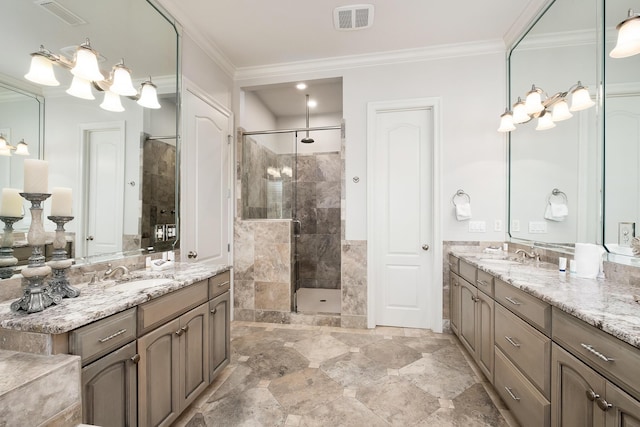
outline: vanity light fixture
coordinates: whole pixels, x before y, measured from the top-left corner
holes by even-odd
[[[17,144],[15,152],[16,155],[20,155],[27,156],[30,154],[28,150],[28,146],[24,139],[20,139],[22,140]]]
[[[618,24],[616,27],[618,34],[616,45],[609,55],[613,58],[623,58],[635,55],[640,53],[640,14],[636,13],[631,9],[629,9],[627,18]]]
[[[529,92],[527,92],[525,102],[519,97],[517,101],[513,106],[512,112],[507,110],[500,116],[501,120],[498,131],[503,132],[509,132],[516,129],[515,124],[520,124],[528,122],[534,118],[538,118],[536,130],[545,130],[555,127],[555,123],[573,117],[572,112],[584,110],[595,105],[586,87],[579,81],[564,92],[559,92],[551,96],[547,96],[545,92],[534,84]],[[569,105],[566,98],[571,94],[571,105]]]
[[[126,96],[137,101],[143,107],[156,109],[161,108],[157,98],[157,87],[152,84],[150,79],[142,83],[139,93],[132,83],[131,70],[124,65],[124,58],[113,67],[107,80],[100,70],[98,62],[99,54],[91,46],[88,38],[86,41],[76,48],[73,61],[64,56],[54,54],[41,45],[39,51],[33,53],[29,72],[24,77],[28,80],[45,86],[56,86],[60,84],[56,78],[53,68],[53,63],[70,71],[73,76],[71,85],[66,92],[70,95],[84,99],[92,100],[96,98],[92,92],[92,87],[106,94],[100,107],[106,110],[117,112],[125,111],[118,96]]]
[[[16,146],[17,147],[11,146],[4,136],[0,133],[0,156],[12,156],[11,151],[15,151],[15,154],[25,156],[29,156],[28,146],[23,138]]]

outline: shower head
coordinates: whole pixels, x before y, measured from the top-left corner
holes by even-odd
[[[306,137],[301,140],[301,143],[307,143],[305,144],[315,143],[314,139],[309,137],[309,96],[310,95],[306,94],[306,129],[307,127],[306,133]]]

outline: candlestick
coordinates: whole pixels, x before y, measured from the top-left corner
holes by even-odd
[[[17,264],[18,260],[13,255],[13,245],[14,241],[13,234],[13,224],[23,218],[21,217],[0,216],[0,219],[5,225],[0,246],[0,279],[4,279],[12,277],[15,273],[15,269],[13,266]]]
[[[19,193],[19,189],[7,188],[2,188],[2,204],[0,208],[0,216],[17,218],[23,216],[22,209],[22,204],[23,200]]]
[[[53,244],[54,249],[52,259],[47,264],[52,268],[53,276],[49,283],[54,294],[59,295],[63,298],[74,298],[80,295],[80,291],[71,286],[67,278],[67,271],[72,264],[72,260],[68,258],[66,247],[67,243],[66,241],[64,225],[74,218],[71,216],[58,216],[52,215],[47,218],[56,223],[57,227]]]
[[[24,193],[33,194],[33,193],[46,194],[48,191],[48,162],[43,160],[35,159],[24,159]]]
[[[72,189],[63,187],[53,187],[52,192],[51,215],[57,217],[72,217]]]
[[[24,290],[24,294],[22,298],[12,303],[10,307],[12,311],[17,311],[21,310],[31,313],[42,311],[46,308],[53,304],[58,304],[63,299],[60,295],[54,294],[49,286],[43,283],[45,278],[51,273],[51,268],[45,264],[45,258],[42,253],[42,249],[45,243],[45,235],[42,217],[42,202],[51,196],[47,193],[25,193],[19,193],[22,197],[31,202],[31,223],[27,236],[27,240],[32,249],[32,254],[28,259],[28,266],[22,269],[22,275],[29,282]]]

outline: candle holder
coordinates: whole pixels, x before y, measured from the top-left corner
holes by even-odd
[[[28,313],[33,313],[41,311],[53,304],[58,304],[63,299],[60,295],[54,294],[49,286],[44,284],[44,280],[51,272],[51,268],[45,264],[45,259],[42,250],[46,242],[42,216],[42,202],[51,196],[47,193],[19,193],[22,197],[31,202],[31,222],[27,236],[27,240],[32,249],[32,254],[28,259],[28,266],[22,269],[22,275],[28,282],[22,298],[12,303],[10,307],[12,311],[16,311],[22,310]]]
[[[49,283],[53,293],[59,295],[63,298],[74,298],[80,295],[80,291],[71,286],[67,278],[67,271],[72,264],[72,260],[68,258],[66,247],[67,246],[64,225],[75,217],[71,216],[52,216],[46,217],[57,225],[53,245],[54,249],[51,261],[47,263],[52,268],[52,278]]]
[[[12,277],[16,271],[14,267],[18,261],[13,255],[13,246],[14,242],[13,233],[13,224],[23,218],[19,217],[0,216],[0,220],[5,224],[0,247],[0,279],[6,279]]]

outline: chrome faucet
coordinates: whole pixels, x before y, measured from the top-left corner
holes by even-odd
[[[530,253],[522,249],[517,249],[514,254],[522,254],[522,258],[525,259],[529,258],[534,259],[539,262],[540,260],[540,254],[537,253],[533,247]]]
[[[106,271],[104,272],[103,279],[107,279],[112,277],[115,276],[118,271],[122,272],[121,273],[121,277],[129,274],[129,271],[127,267],[123,265],[118,266],[112,269],[112,265],[108,263],[108,267]]]

